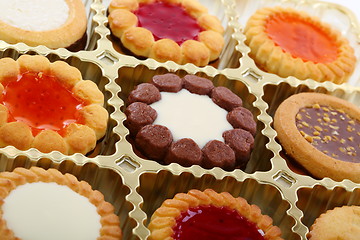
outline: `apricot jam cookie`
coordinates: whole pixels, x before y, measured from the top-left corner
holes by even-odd
[[[207,189],[203,191],[192,189],[187,194],[178,192],[173,199],[167,199],[154,213],[151,218],[151,221],[148,227],[151,232],[149,240],[170,239],[178,240],[185,239],[199,239],[197,240],[210,239],[216,240],[225,239],[230,239],[235,236],[239,239],[266,240],[281,240],[281,230],[277,227],[272,225],[272,219],[266,215],[262,215],[259,207],[255,205],[249,205],[246,200],[240,197],[234,198],[230,193],[226,192],[218,193],[211,189]]]
[[[262,70],[279,75],[281,77],[293,76],[301,80],[310,79],[321,82],[330,81],[339,84],[345,82],[353,72],[356,60],[353,49],[349,44],[348,40],[343,37],[340,32],[334,29],[329,25],[321,22],[314,16],[310,16],[306,13],[289,8],[274,7],[259,9],[248,21],[244,30],[246,37],[246,43],[251,49],[249,55]]]
[[[150,0],[146,1],[134,0],[112,0],[109,7],[109,25],[113,35],[120,39],[122,45],[134,54],[139,56],[152,58],[160,62],[173,61],[179,64],[192,63],[198,66],[203,66],[218,58],[224,45],[223,34],[224,30],[220,22],[215,16],[209,15],[207,9],[195,0]]]
[[[274,118],[274,127],[278,134],[278,138],[286,153],[294,159],[310,172],[314,176],[318,178],[329,177],[337,181],[345,179],[349,179],[355,182],[360,182],[360,151],[359,147],[360,139],[360,109],[351,103],[333,96],[319,93],[301,93],[292,96],[282,102],[276,111]]]
[[[341,207],[337,207],[322,214],[317,218],[312,226],[311,225],[310,231],[307,237],[310,240],[326,240],[339,239],[354,240],[358,240],[360,235],[360,206],[343,206]]]
[[[160,75],[155,75],[150,83],[139,84],[128,96],[129,105],[125,111],[127,118],[125,125],[130,131],[130,135],[135,141],[136,148],[148,158],[167,164],[175,162],[186,167],[197,165],[207,168],[219,167],[228,170],[232,170],[236,167],[245,167],[250,157],[254,144],[254,136],[256,132],[256,125],[252,113],[247,109],[243,107],[241,98],[227,88],[221,86],[215,87],[211,80],[193,75],[187,75],[182,78],[172,73]]]
[[[67,48],[71,51],[77,51],[85,48],[86,41],[86,33],[87,19],[84,5],[81,0],[53,0],[49,1],[39,0],[34,1],[20,0],[15,1],[0,0],[0,6],[2,13],[0,16],[0,39],[12,44],[22,42],[30,46],[44,45],[51,49],[62,48]]]
[[[102,239],[117,240],[121,239],[122,234],[118,216],[114,214],[114,207],[109,203],[105,201],[102,193],[96,190],[92,190],[91,186],[85,181],[78,181],[74,175],[68,173],[64,174],[55,169],[51,169],[45,170],[38,167],[32,167],[28,169],[18,167],[11,172],[4,172],[0,173],[0,180],[1,184],[0,189],[0,233],[1,239],[9,240],[24,239],[46,239],[61,240],[66,239],[89,240],[98,240]]]
[[[0,58],[0,89],[2,93],[0,104],[0,147],[11,145],[21,150],[26,150],[33,147],[44,153],[58,151],[67,154],[80,153],[85,154],[95,148],[97,140],[104,136],[107,128],[108,114],[107,110],[103,108],[104,96],[95,83],[90,80],[83,80],[79,70],[62,61],[51,62],[44,56],[21,55],[16,61],[10,58]]]

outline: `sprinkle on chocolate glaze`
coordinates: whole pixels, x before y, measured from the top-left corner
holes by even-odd
[[[143,84],[139,84],[133,91],[132,90],[128,98],[129,103],[138,102],[142,102],[147,104],[151,104],[152,103],[160,100],[161,98],[160,92],[158,88],[156,88],[153,84],[147,83],[141,83]]]
[[[318,104],[314,104],[313,106],[300,109],[299,113],[296,116],[296,125],[303,137],[316,148],[327,155],[336,159],[349,162],[360,162],[359,154],[360,152],[360,147],[358,143],[360,142],[360,125],[359,121],[353,119],[341,109],[337,109],[327,106],[321,106]]]

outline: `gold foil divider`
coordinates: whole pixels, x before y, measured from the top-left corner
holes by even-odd
[[[285,187],[289,188],[293,186],[296,182],[296,179],[289,175],[287,172],[281,170],[277,172],[273,177],[274,180]]]
[[[98,59],[102,61],[108,65],[113,65],[119,61],[119,59],[110,52],[106,50],[102,52],[96,56]]]
[[[140,164],[134,160],[129,156],[125,155],[126,156],[123,156],[118,160],[115,162],[116,164],[117,165],[123,169],[129,172],[133,172],[138,168],[140,168]]]
[[[261,80],[262,79],[262,75],[258,74],[251,69],[246,69],[248,70],[245,70],[242,74],[243,77],[250,80],[254,82],[257,82]]]

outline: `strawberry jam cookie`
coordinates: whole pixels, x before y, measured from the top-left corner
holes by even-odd
[[[187,75],[183,78],[171,73],[161,75],[155,75],[150,83],[139,84],[128,96],[129,105],[125,111],[127,118],[125,123],[130,131],[130,135],[135,141],[135,146],[148,158],[167,164],[175,162],[186,167],[193,165],[200,165],[206,168],[220,167],[227,170],[232,170],[236,167],[244,167],[248,162],[254,143],[254,136],[256,132],[256,125],[252,113],[242,106],[242,100],[229,89],[221,86],[215,88],[211,80],[193,75]]]
[[[4,0],[0,0],[1,15],[0,16],[0,39],[12,44],[22,42],[30,46],[44,45],[51,49],[62,48],[67,48],[71,51],[77,51],[85,48],[86,41],[86,31],[87,19],[84,5],[81,0],[53,0],[49,1],[43,0],[34,0],[30,1],[24,0],[10,1]]]
[[[335,180],[340,181],[344,179],[349,179],[355,182],[360,182],[360,109],[354,105],[346,101],[333,96],[319,93],[300,93],[290,97],[280,104],[275,114],[274,121],[274,127],[278,134],[278,138],[286,153],[298,162],[314,176],[318,178],[330,177]]]
[[[120,240],[122,235],[118,216],[114,214],[114,207],[109,203],[104,200],[103,194],[96,190],[92,190],[91,186],[86,181],[78,181],[75,176],[67,173],[63,174],[55,169],[50,169],[46,170],[37,167],[33,167],[29,169],[21,168],[17,168],[10,172],[4,172],[0,173],[0,180],[1,184],[0,189],[0,233],[1,239],[10,240],[25,239],[45,239],[62,240],[66,239],[87,240],[98,240],[103,239],[116,240]]]
[[[246,200],[240,197],[235,198],[227,192],[217,193],[213,190],[209,189],[202,191],[192,189],[187,194],[183,193],[176,194],[174,198],[164,201],[160,208],[155,211],[151,218],[151,221],[148,227],[151,232],[149,239],[153,240],[168,239],[180,240],[184,239],[196,239],[200,240],[207,239],[219,240],[228,239],[234,239],[235,235],[237,239],[268,240],[282,240],[280,228],[272,225],[272,219],[268,216],[262,215],[259,207],[255,205],[249,205]]]
[[[297,11],[289,8],[273,7],[275,8],[263,8],[258,10],[249,20],[244,30],[246,37],[246,43],[251,49],[249,54],[258,66],[265,71],[279,75],[281,77],[293,76],[301,80],[312,79],[320,82],[329,81],[340,84],[346,81],[354,70],[356,59],[354,55],[354,51],[345,38],[337,31],[313,16],[310,16],[304,12]]]
[[[112,0],[109,7],[109,25],[113,35],[120,39],[122,45],[136,55],[143,57],[149,57],[161,62],[165,62],[170,60],[180,64],[192,63],[198,66],[203,66],[218,58],[224,45],[223,33],[224,31],[220,22],[215,16],[209,15],[207,9],[195,0],[152,0],[148,1],[132,0]]]
[[[311,225],[310,231],[307,236],[307,239],[312,240],[331,240],[335,239],[358,240],[360,235],[360,206],[343,206],[341,207],[337,207],[322,214],[317,218],[312,226]]]
[[[44,56],[21,55],[16,61],[10,58],[0,59],[0,88],[2,93],[0,104],[0,147],[11,145],[21,150],[26,150],[32,147],[46,153],[56,150],[65,154],[81,153],[85,154],[94,149],[97,141],[105,135],[109,113],[103,108],[104,96],[95,83],[89,80],[83,80],[79,70],[62,61],[51,62]]]

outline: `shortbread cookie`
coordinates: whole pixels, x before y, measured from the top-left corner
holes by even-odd
[[[360,182],[360,156],[359,152],[360,132],[360,109],[354,105],[346,101],[333,96],[319,93],[300,93],[290,97],[280,104],[275,114],[274,121],[274,125],[278,138],[286,153],[298,162],[313,175],[318,178],[330,177],[335,180],[340,181],[344,179],[349,179],[355,182]]]
[[[2,13],[0,16],[0,39],[12,44],[21,42],[31,46],[44,45],[52,49],[61,48],[67,48],[72,51],[76,51],[84,49],[86,42],[86,33],[87,19],[84,5],[81,0],[31,0],[33,1],[20,0],[14,1],[0,0],[0,6]]]
[[[253,148],[256,131],[256,125],[252,113],[242,106],[242,99],[227,88],[220,86],[216,88],[210,80],[193,75],[187,75],[183,78],[171,73],[154,76],[151,83],[141,83],[128,96],[129,105],[125,111],[127,118],[125,124],[128,128],[138,150],[148,158],[167,164],[175,162],[187,167],[194,165],[199,165],[207,168],[220,167],[227,170],[232,170],[236,167],[242,167],[246,166]]]
[[[121,0],[112,0],[109,7],[109,25],[112,32],[121,42],[123,46],[137,56],[152,58],[160,62],[165,62],[170,60],[180,64],[192,63],[201,67],[218,58],[223,48],[224,44],[223,34],[224,30],[219,20],[214,16],[208,14],[207,9],[195,0],[154,0],[150,1],[130,0],[125,1]]]
[[[360,206],[343,206],[341,207],[337,207],[322,214],[317,218],[312,226],[311,226],[309,234],[307,236],[309,240],[331,240],[335,239],[354,240],[358,240],[360,235]]]
[[[0,58],[0,88],[2,92],[2,97],[0,103],[0,147],[11,145],[21,150],[26,150],[32,147],[46,153],[53,151],[57,151],[67,154],[80,153],[85,154],[95,148],[97,140],[104,136],[107,128],[108,112],[103,106],[104,96],[95,83],[90,80],[83,80],[79,70],[62,61],[51,62],[44,56],[21,55],[16,61],[10,58]]]
[[[340,84],[346,81],[352,73],[354,69],[356,61],[353,48],[349,44],[348,40],[344,38],[341,34],[329,25],[321,22],[318,18],[290,8],[275,7],[261,8],[249,19],[244,30],[246,37],[246,43],[251,49],[249,55],[262,70],[273,73],[285,78],[291,76],[293,76],[301,80],[312,79],[320,82],[329,81]]]
[[[149,239],[151,240],[170,239],[178,240],[185,239],[196,239],[200,240],[207,239],[231,239],[234,235],[239,239],[266,240],[281,240],[281,232],[279,228],[272,225],[272,219],[266,215],[262,215],[259,207],[255,205],[249,205],[246,200],[240,197],[235,198],[230,194],[226,192],[218,193],[211,189],[207,189],[203,191],[192,189],[187,194],[183,193],[176,194],[174,198],[164,201],[160,208],[155,211],[151,218],[151,221],[148,227],[151,232]]]
[[[62,173],[55,169],[50,169],[46,170],[37,167],[33,167],[28,170],[24,168],[17,168],[10,172],[4,172],[0,173],[0,179],[1,183],[0,190],[0,233],[1,239],[7,240],[28,239],[43,239],[62,240],[66,239],[87,240],[99,240],[103,239],[114,240],[120,240],[122,235],[118,216],[114,214],[114,207],[109,203],[104,200],[103,194],[96,190],[92,190],[91,186],[86,181],[78,181],[75,176],[67,173],[63,175]]]

